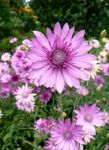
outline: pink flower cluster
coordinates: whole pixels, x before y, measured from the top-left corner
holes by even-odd
[[[81,145],[85,145],[89,143],[91,139],[94,139],[96,135],[96,127],[101,127],[109,123],[109,114],[105,112],[103,112],[94,104],[90,106],[86,104],[83,106],[81,106],[79,110],[75,110],[76,115],[74,120],[72,123],[69,118],[64,121],[61,119],[59,119],[57,123],[52,119],[46,120],[48,119],[41,119],[41,118],[35,122],[35,129],[39,132],[43,131],[44,132],[47,134],[49,133],[50,134],[50,138],[48,140],[45,148],[47,149],[45,150],[79,150],[80,143]]]

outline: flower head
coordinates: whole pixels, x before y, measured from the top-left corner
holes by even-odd
[[[36,130],[40,131],[44,131],[46,124],[46,119],[43,119],[41,118],[36,121],[34,126]]]
[[[1,60],[5,62],[6,61],[10,61],[11,59],[11,54],[9,53],[3,53],[1,57]]]
[[[92,66],[84,71],[88,74],[88,75],[90,78],[95,79],[95,77],[98,75],[96,74],[102,70],[102,68],[99,61],[96,60],[92,62]]]
[[[103,66],[103,69],[104,75],[109,77],[109,63],[101,65]]]
[[[89,93],[88,89],[84,86],[81,86],[78,90],[77,88],[77,93],[83,96],[85,96],[89,94]]]
[[[21,86],[23,87],[19,87],[15,93],[16,103],[17,108],[24,111],[30,112],[34,111],[35,105],[35,98],[33,97],[37,94],[32,93],[32,91],[33,89],[26,84],[26,85]]]
[[[79,125],[83,126],[83,130],[89,131],[90,132],[94,134],[96,131],[95,132],[95,127],[97,127],[104,126],[105,124],[104,117],[104,113],[100,111],[100,108],[99,108],[94,104],[90,106],[89,107],[86,103],[85,105],[80,107],[80,109],[75,111],[76,113],[76,124]]]
[[[46,102],[50,101],[52,95],[50,91],[51,90],[46,90],[42,92],[40,96],[40,101],[44,103],[48,103]]]
[[[47,37],[45,37],[42,33],[38,31],[34,31],[36,38],[33,39],[29,42],[27,44],[28,48],[30,45],[30,50],[27,55],[28,57],[33,63],[31,67],[32,69],[30,74],[30,78],[32,78],[32,79],[37,86],[42,85],[47,86],[45,87],[55,88],[60,94],[64,89],[66,85],[71,87],[73,86],[77,88],[80,86],[79,83],[79,79],[85,80],[89,80],[89,78],[87,74],[83,70],[84,68],[84,70],[91,67],[91,63],[97,58],[93,55],[89,54],[87,54],[88,52],[91,48],[92,47],[88,45],[88,42],[84,40],[84,36],[85,32],[86,31],[82,30],[75,35],[73,37],[74,29],[75,28],[69,28],[69,26],[67,22],[62,29],[60,23],[56,22],[53,33],[48,27],[46,33]]]
[[[60,119],[59,121],[53,128],[50,132],[51,134],[51,136],[49,140],[53,142],[52,143],[56,146],[57,149],[55,150],[76,150],[78,149],[77,146],[78,148],[77,144],[82,142],[82,136],[83,132],[81,127],[76,125],[74,124],[76,123],[72,123],[69,119],[64,120],[66,121],[64,122]]]
[[[94,48],[99,48],[100,46],[100,42],[98,40],[94,39],[93,38],[90,42],[89,40],[89,44]]]
[[[98,88],[102,88],[105,82],[105,78],[104,80],[103,76],[100,76],[100,75],[96,77],[95,80],[95,84]]]
[[[16,43],[18,39],[15,37],[10,40],[10,44],[12,44]]]

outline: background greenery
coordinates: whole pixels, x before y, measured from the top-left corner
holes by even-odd
[[[76,30],[85,29],[88,37],[99,37],[99,32],[100,34],[101,30],[106,29],[109,34],[109,0],[57,0],[30,0],[29,5],[33,10],[30,12],[22,11],[22,7],[23,9],[27,5],[24,0],[0,0],[0,48],[3,52],[4,49],[10,50],[11,49],[9,45],[9,39],[15,36],[19,36],[17,37],[22,40],[22,39],[26,34],[26,37],[30,36],[32,32],[31,31],[37,29],[35,30],[39,29],[44,32],[46,27],[49,26],[49,27],[53,27],[56,22],[56,21],[60,21],[62,25],[66,22],[67,22],[72,26],[76,26]]]

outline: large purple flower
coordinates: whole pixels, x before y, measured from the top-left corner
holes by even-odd
[[[28,40],[23,41],[23,44],[27,45],[30,49],[30,51],[28,54],[28,58],[33,61],[32,70],[30,76],[34,81],[36,85],[43,85],[47,87],[54,88],[60,93],[62,92],[66,84],[67,85],[71,87],[73,86],[77,88],[80,86],[79,83],[79,79],[85,80],[89,80],[89,78],[85,70],[89,70],[92,66],[92,61],[94,61],[96,57],[94,55],[88,54],[87,53],[91,48],[92,47],[88,45],[88,42],[84,40],[84,36],[85,32],[86,31],[82,30],[79,32],[75,34],[77,35],[72,36],[74,32],[74,28],[69,28],[69,26],[67,22],[61,29],[61,26],[59,22],[57,22],[54,28],[54,32],[53,32],[48,28],[47,27],[46,33],[47,37],[44,36],[41,32],[37,31],[33,31],[36,37],[31,40],[32,41]]]
[[[67,120],[63,121],[60,119],[59,121],[53,128],[50,132],[51,134],[51,136],[49,140],[49,144],[47,148],[45,149],[49,150],[50,148],[51,143],[53,147],[54,145],[54,150],[78,150],[78,145],[79,143],[83,143],[82,139],[83,135],[83,132],[82,127],[75,125],[75,123],[73,123],[69,120],[71,119],[65,119]]]

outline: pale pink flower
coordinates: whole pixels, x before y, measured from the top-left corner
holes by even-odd
[[[83,126],[83,130],[84,130],[93,134],[96,133],[95,127],[100,127],[105,125],[104,117],[104,113],[99,110],[101,109],[97,107],[96,104],[94,104],[90,106],[86,104],[84,106],[80,106],[80,109],[75,111],[76,115],[76,124],[79,125]]]
[[[1,57],[1,60],[5,62],[6,61],[10,61],[11,59],[11,54],[6,52],[7,53],[3,53]]]
[[[94,39],[93,39],[89,41],[90,46],[92,46],[94,48],[99,48],[100,46],[100,42],[98,40]]]
[[[81,86],[78,90],[77,88],[77,93],[80,95],[85,96],[89,94],[89,90],[84,86]]]
[[[21,86],[23,87],[19,87],[15,93],[16,103],[17,108],[24,111],[30,112],[34,111],[35,105],[35,97],[33,97],[37,94],[32,93],[32,91],[33,89],[26,84],[26,85]]]
[[[16,43],[18,39],[15,37],[10,40],[10,44],[12,44]]]
[[[104,112],[104,120],[106,124],[109,124],[109,113],[108,112]]]
[[[102,65],[103,69],[104,75],[109,77],[109,63],[105,64]]]
[[[27,46],[31,49],[28,53],[28,57],[33,63],[31,67],[31,71],[30,76],[34,82],[37,86],[42,85],[46,86],[47,87],[54,88],[60,93],[63,91],[66,85],[71,87],[75,86],[73,87],[79,88],[80,84],[79,83],[79,79],[85,80],[89,80],[89,78],[85,71],[82,70],[88,69],[92,66],[91,63],[97,58],[93,55],[87,53],[91,48],[92,47],[88,45],[88,42],[84,40],[84,36],[85,32],[86,31],[82,30],[74,35],[73,37],[74,29],[75,28],[69,28],[69,26],[67,22],[61,29],[61,26],[59,22],[57,22],[54,28],[54,32],[52,32],[48,27],[46,33],[47,37],[40,32],[38,31],[34,31],[36,38],[35,38],[30,41],[26,42]]]
[[[106,46],[104,46],[107,51],[109,52],[109,41],[104,45]]]
[[[89,143],[90,143],[91,138],[92,139],[96,139],[93,137],[97,134],[95,133],[93,133],[89,131],[85,130],[84,129],[83,136],[83,140],[85,145]]]

